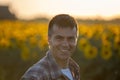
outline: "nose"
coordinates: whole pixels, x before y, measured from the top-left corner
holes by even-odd
[[[64,38],[62,45],[64,48],[69,48],[69,43],[66,38],[65,40]]]

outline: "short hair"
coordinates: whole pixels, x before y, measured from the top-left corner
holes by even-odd
[[[77,23],[73,17],[67,14],[60,14],[58,15],[57,15],[50,20],[48,27],[48,36],[51,36],[53,31],[51,30],[53,30],[53,26],[56,25],[59,27],[63,28],[67,27],[74,28],[75,26],[76,30],[76,33],[78,31],[77,24]]]

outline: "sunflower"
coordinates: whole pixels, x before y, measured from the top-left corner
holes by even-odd
[[[30,37],[29,41],[32,46],[33,46],[37,45],[38,41],[35,37]]]
[[[86,47],[87,48],[89,45],[88,40],[84,38],[82,38],[78,41],[78,45],[79,49],[84,51]]]
[[[110,37],[111,36],[107,33],[103,33],[101,37],[101,39],[104,44],[109,41]]]
[[[16,30],[12,33],[14,38],[21,42],[21,41],[24,42],[26,41],[26,36],[24,32],[20,30]]]
[[[39,49],[40,48],[42,50],[44,50],[48,44],[47,40],[48,39],[44,38],[42,39],[38,42]]]
[[[3,38],[1,39],[0,40],[0,45],[4,47],[9,47],[10,46],[10,42],[9,39]]]
[[[119,57],[120,55],[120,40],[119,36],[116,36],[114,40],[114,45],[113,43],[115,53],[118,53]]]
[[[84,52],[84,54],[85,58],[90,59],[92,59],[96,57],[98,52],[97,48],[92,46],[90,46],[86,48]]]
[[[105,48],[102,48],[101,52],[101,56],[104,60],[108,60],[112,57],[112,53],[110,49],[106,48],[108,49]]]
[[[21,58],[25,61],[29,60],[30,58],[30,51],[28,47],[24,46],[22,48]]]
[[[102,47],[108,49],[112,48],[112,43],[109,41],[105,41],[103,42],[102,43]]]
[[[89,39],[93,37],[95,31],[91,28],[92,29],[87,30],[85,34],[85,36]]]

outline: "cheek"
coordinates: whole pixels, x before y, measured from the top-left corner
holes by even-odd
[[[77,47],[75,45],[71,47],[74,49]]]
[[[75,42],[70,43],[71,46],[75,47],[77,43]]]
[[[53,47],[56,47],[60,45],[60,42],[56,41],[52,41],[51,44]]]
[[[76,48],[76,44],[74,43],[70,45],[71,49],[75,49]]]

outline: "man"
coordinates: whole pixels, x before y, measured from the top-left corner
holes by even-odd
[[[78,32],[77,24],[73,17],[70,16],[66,14],[59,14],[52,18],[52,19],[49,24],[48,33],[48,38],[49,48],[48,52],[47,52],[45,57],[44,57],[39,61],[27,70],[27,72],[23,75],[21,80],[80,80],[79,66],[77,64],[72,58],[71,60],[71,56],[74,51],[76,47],[77,42]]]

